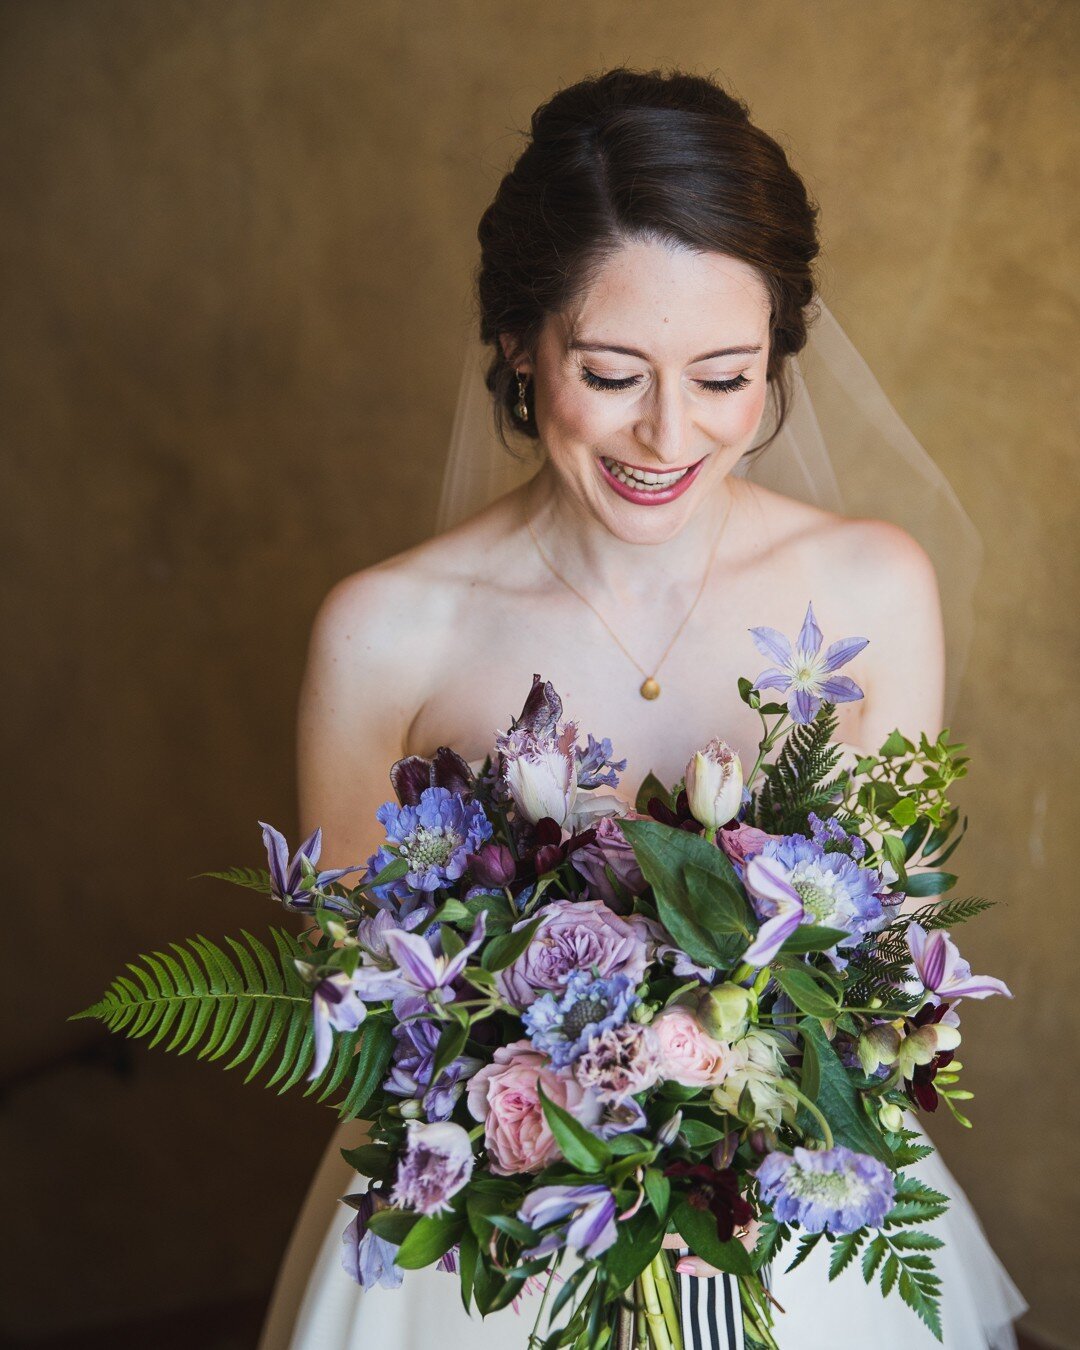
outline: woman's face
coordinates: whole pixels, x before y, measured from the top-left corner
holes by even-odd
[[[765,406],[769,335],[769,295],[753,267],[727,256],[656,243],[631,242],[609,258],[584,298],[572,310],[546,319],[533,360],[522,356],[515,367],[534,378],[531,390],[538,430],[563,488],[612,533],[629,542],[662,542],[676,535],[753,442]]]

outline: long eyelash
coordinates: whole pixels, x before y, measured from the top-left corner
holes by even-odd
[[[592,388],[614,391],[629,389],[639,381],[638,376],[615,380],[602,378],[583,366],[580,372],[584,382]],[[711,392],[733,392],[743,388],[752,383],[744,373],[726,381],[697,381],[701,387]]]

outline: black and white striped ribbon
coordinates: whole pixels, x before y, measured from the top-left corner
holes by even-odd
[[[726,1273],[711,1277],[683,1276],[676,1272],[675,1276],[679,1290],[683,1337],[685,1350],[745,1350],[742,1311],[736,1277]]]

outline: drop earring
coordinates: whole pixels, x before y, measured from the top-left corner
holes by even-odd
[[[517,373],[518,395],[518,401],[514,408],[514,412],[518,419],[523,422],[527,421],[529,416],[528,407],[525,400],[525,393],[527,377],[519,372]]]

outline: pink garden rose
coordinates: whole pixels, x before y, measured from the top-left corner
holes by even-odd
[[[594,841],[571,855],[571,863],[587,883],[591,898],[601,900],[611,908],[617,910],[622,902],[606,873],[605,866],[610,867],[617,881],[633,895],[641,894],[645,887],[645,881],[633,851],[623,834],[614,815],[605,815],[595,822],[596,835]],[[627,813],[625,818],[650,819],[634,811]]]
[[[468,1083],[467,1104],[472,1117],[485,1124],[485,1142],[493,1172],[502,1175],[538,1171],[561,1155],[542,1110],[537,1088],[540,1083],[546,1096],[588,1126],[598,1123],[601,1107],[597,1095],[579,1085],[570,1075],[561,1073],[549,1066],[546,1056],[533,1050],[530,1041],[523,1039],[494,1050],[493,1063],[482,1068]]]
[[[722,1082],[733,1062],[731,1048],[709,1036],[690,1010],[677,1004],[661,1012],[650,1024],[658,1043],[662,1078],[690,1087],[714,1086]]]
[[[542,992],[563,990],[571,973],[590,970],[596,965],[602,978],[625,973],[636,985],[643,976],[648,957],[646,940],[641,927],[617,915],[601,901],[557,900],[543,908],[544,921],[523,953],[507,968],[497,975],[497,985],[501,994],[519,1010],[528,1007]]]

